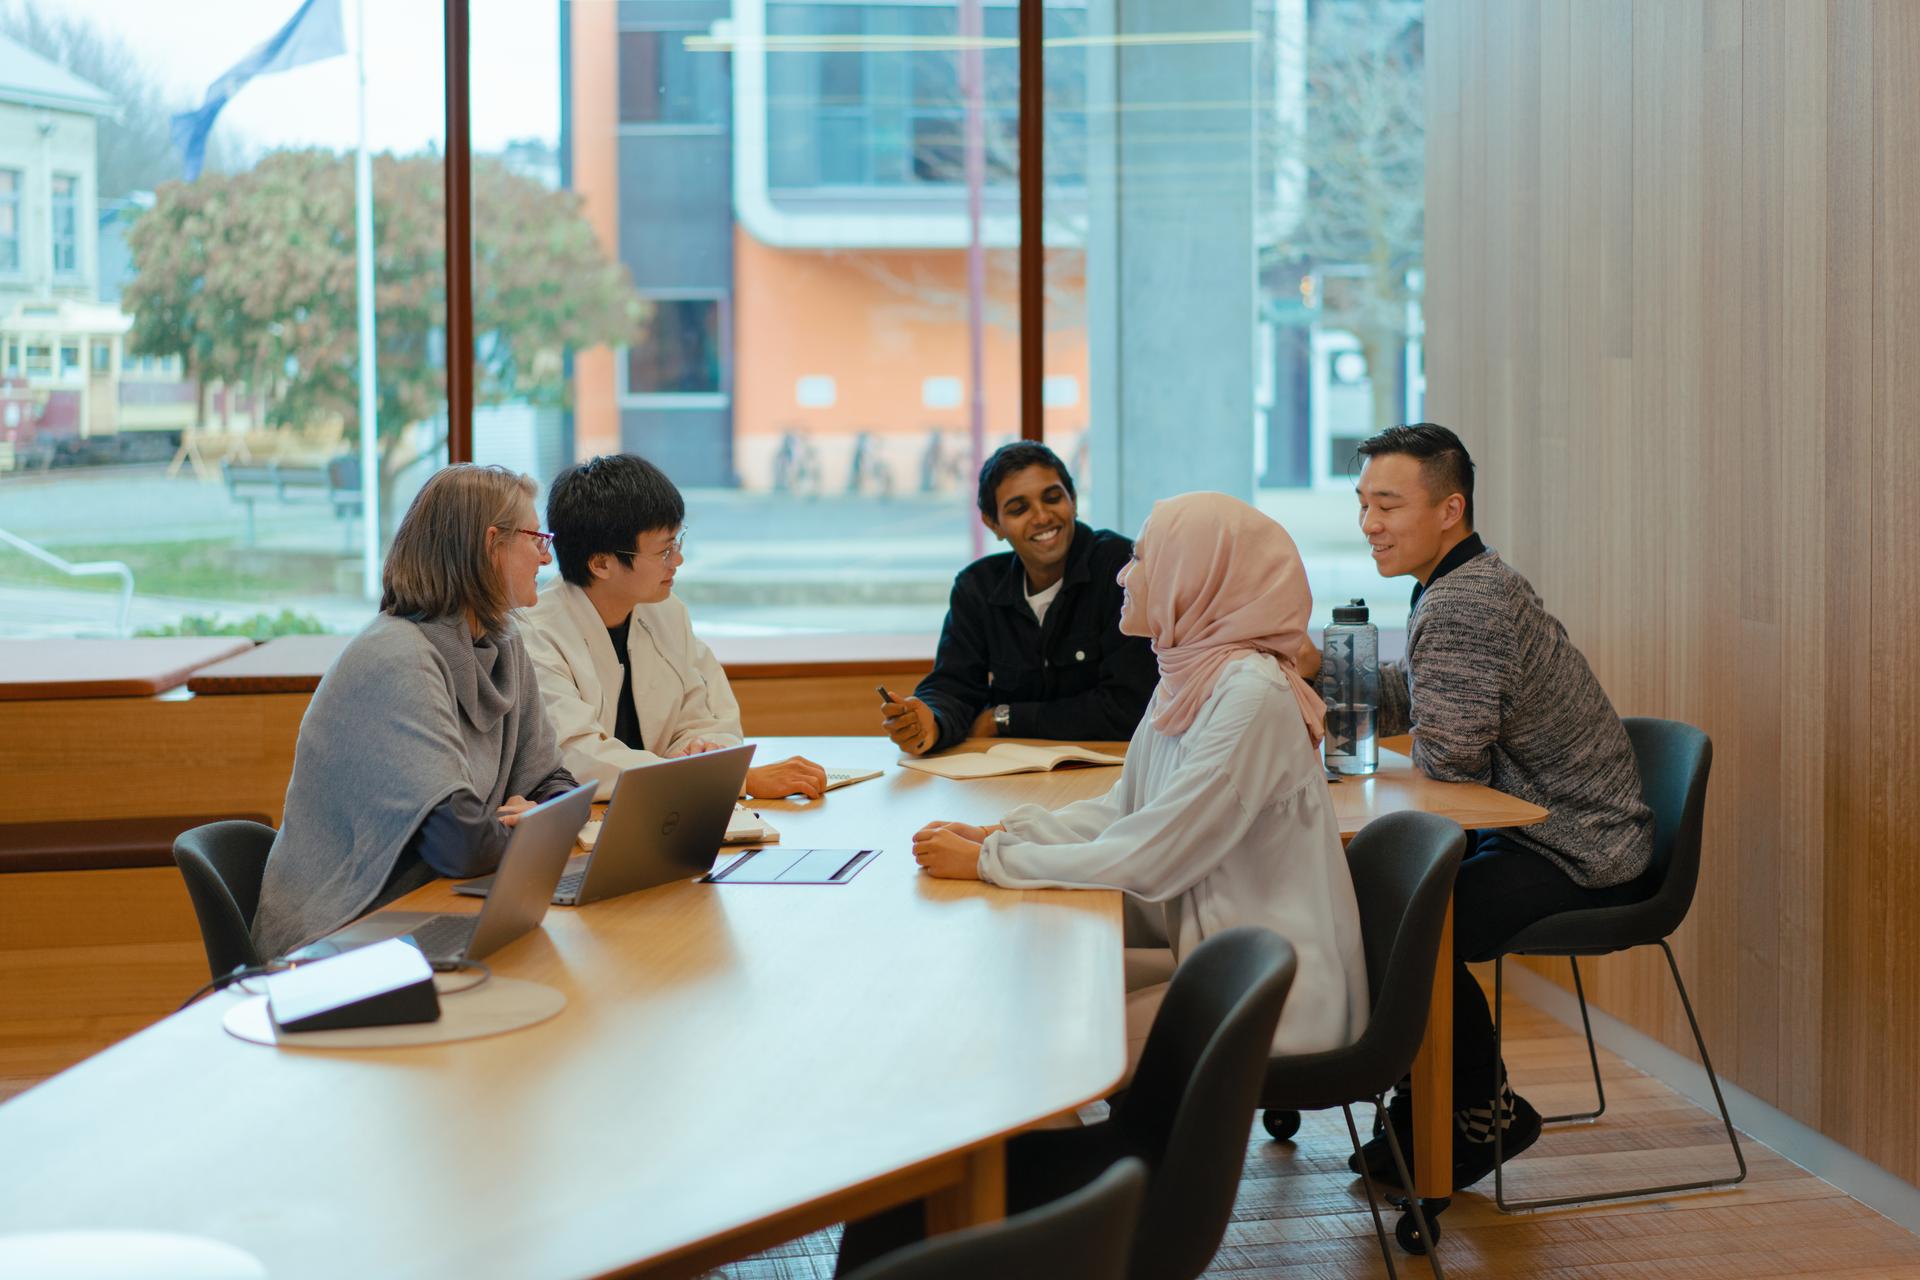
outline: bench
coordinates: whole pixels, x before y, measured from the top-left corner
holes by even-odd
[[[206,964],[191,900],[170,853],[178,833],[224,815],[265,821],[269,814],[240,813],[0,824],[0,1011],[0,1101],[37,1079],[55,1073],[162,1018],[206,979]]]
[[[182,815],[73,821],[0,824],[0,875],[30,872],[98,871],[153,867],[173,867],[172,849],[175,838],[186,830],[215,821],[240,818],[271,825],[267,814],[255,812],[200,816]]]
[[[255,502],[268,496],[283,504],[309,500],[330,502],[336,518],[342,520],[346,551],[352,552],[352,522],[362,511],[361,465],[356,455],[342,454],[321,465],[284,463],[276,461],[263,464],[222,461],[222,472],[231,499],[242,504],[246,513],[246,545],[253,546],[256,540]]]

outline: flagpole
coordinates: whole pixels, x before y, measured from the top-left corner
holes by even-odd
[[[363,595],[377,602],[381,593],[381,568],[379,498],[379,464],[377,446],[377,374],[374,299],[372,191],[370,156],[367,143],[365,15],[369,0],[355,0],[358,101],[358,134],[355,173],[357,290],[359,349],[359,436],[363,522]]]

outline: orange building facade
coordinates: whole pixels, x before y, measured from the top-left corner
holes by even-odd
[[[700,53],[714,26],[691,9],[674,24],[657,23],[613,4],[571,4],[565,79],[567,177],[604,247],[628,266],[638,290],[682,326],[671,333],[642,329],[629,349],[582,351],[574,359],[573,451],[579,457],[621,448],[654,457],[684,484],[730,484],[751,490],[880,495],[971,490],[975,471],[970,310],[981,307],[981,452],[1020,436],[1017,249],[1000,242],[988,248],[983,297],[968,298],[963,186],[870,182],[812,190],[775,189],[781,142],[768,137],[768,87],[736,84],[733,76],[761,74],[743,55]],[[1060,325],[1047,340],[1044,432],[1071,465],[1082,462],[1089,421],[1086,329],[1072,320],[1083,296],[1083,256],[1078,249],[1051,249],[1048,264],[1050,318]],[[989,219],[991,243],[1005,240],[1009,218]],[[665,367],[686,382],[641,386]],[[1002,183],[988,193],[996,209],[1012,198]],[[746,9],[716,3],[738,25]],[[806,211],[789,224],[788,207]]]
[[[742,486],[754,489],[817,486],[826,492],[889,492],[943,490],[972,484],[970,357],[965,250],[807,250],[770,247],[736,228],[733,358],[735,460]],[[997,251],[983,310],[996,322],[983,324],[983,432],[986,451],[1020,436],[1018,311],[1013,252]],[[1080,329],[1060,331],[1048,341],[1046,438],[1066,455],[1072,454],[1087,430],[1086,337]],[[1058,255],[1051,273],[1069,293],[1079,278],[1079,255]]]

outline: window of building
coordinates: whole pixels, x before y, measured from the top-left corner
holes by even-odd
[[[14,169],[0,169],[0,272],[16,273],[21,270],[20,202],[22,173]]]
[[[54,174],[51,181],[51,234],[53,269],[58,274],[76,274],[79,270],[78,221],[78,177],[67,174]]]
[[[728,106],[727,60],[723,53],[688,49],[688,37],[701,33],[696,29],[622,31],[619,37],[619,98],[621,123],[645,125],[724,125]]]
[[[664,394],[717,394],[725,392],[721,300],[712,298],[656,298],[649,301],[650,312],[627,352],[627,392],[631,395]]]
[[[25,366],[28,374],[50,375],[53,369],[52,346],[39,344],[28,344],[25,349]]]
[[[770,183],[774,188],[956,186],[965,182],[965,100],[955,7],[938,6],[772,3],[766,18],[772,46],[767,58]],[[1018,57],[1016,48],[1017,10],[1001,2],[983,10],[982,100],[986,180],[995,186],[1011,186],[1017,179]]]

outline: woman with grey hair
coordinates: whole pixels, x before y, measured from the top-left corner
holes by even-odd
[[[510,612],[536,602],[536,574],[549,560],[550,536],[537,528],[532,479],[502,468],[461,463],[441,470],[422,488],[402,520],[384,566],[381,612],[345,649],[322,681],[301,723],[283,821],[266,866],[252,934],[261,956],[282,955],[440,876],[471,877],[495,870],[519,813],[576,785],[561,758],[526,651]]]

